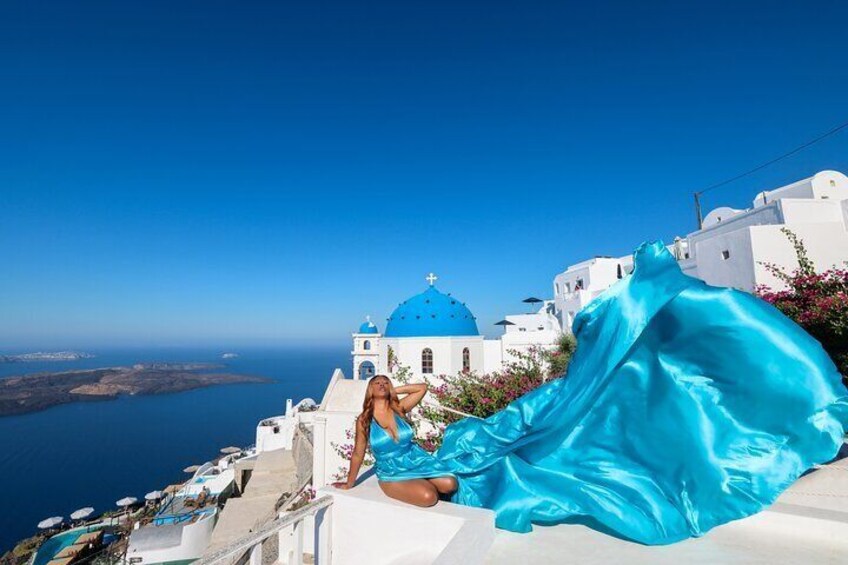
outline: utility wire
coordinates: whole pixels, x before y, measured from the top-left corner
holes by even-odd
[[[701,209],[700,197],[704,194],[715,189],[723,186],[750,175],[773,164],[797,153],[804,149],[829,137],[848,127],[848,120],[815,138],[779,156],[761,164],[747,171],[725,180],[714,184],[693,193],[698,230],[703,228],[703,219]]]
[[[731,178],[709,186],[697,192],[700,195],[745,177],[788,157],[795,154],[804,149],[826,138],[831,136],[848,127],[848,120],[823,134],[795,148],[790,151],[757,166],[745,172]]]

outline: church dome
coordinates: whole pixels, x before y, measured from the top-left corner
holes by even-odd
[[[390,337],[470,336],[475,336],[479,335],[475,317],[463,303],[447,294],[442,293],[432,286],[424,292],[410,298],[398,306],[388,319],[385,336]]]
[[[358,331],[359,334],[378,334],[379,330],[377,326],[371,321],[369,317],[366,321],[361,324]]]

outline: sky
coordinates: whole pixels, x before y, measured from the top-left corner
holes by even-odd
[[[425,289],[427,272],[439,275],[437,287],[467,302],[485,335],[498,335],[494,321],[523,310],[522,298],[551,296],[553,277],[573,263],[598,255],[625,255],[643,241],[685,235],[696,227],[691,193],[769,160],[848,120],[847,3],[705,2],[204,2],[2,2],[0,16],[0,349],[127,346],[345,344],[366,314],[381,326],[397,303]],[[719,206],[747,207],[755,194],[831,168],[848,172],[848,130],[783,161],[704,196],[705,212]]]

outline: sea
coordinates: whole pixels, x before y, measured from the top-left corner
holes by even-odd
[[[87,351],[96,357],[73,361],[10,363],[0,364],[0,378],[26,374],[129,365],[148,362],[206,362],[223,364],[221,371],[272,378],[272,383],[220,385],[192,391],[160,395],[120,397],[114,400],[65,404],[29,414],[0,417],[0,556],[19,540],[37,533],[37,523],[45,518],[58,515],[67,518],[74,510],[91,505],[98,513],[116,509],[115,502],[128,495],[143,500],[145,493],[188,479],[182,469],[217,457],[220,449],[229,446],[245,447],[255,443],[255,427],[262,418],[283,414],[287,397],[295,403],[307,397],[319,403],[335,367],[350,373],[350,355],[346,344],[333,347],[219,350],[182,348]],[[222,360],[224,352],[238,353],[238,358]]]

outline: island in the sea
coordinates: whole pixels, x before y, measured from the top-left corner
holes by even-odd
[[[38,352],[13,355],[0,355],[0,363],[36,362],[39,361],[74,361],[82,359],[87,359],[94,358],[94,355],[82,352],[66,351],[58,352]]]
[[[152,363],[128,366],[16,376],[0,379],[0,417],[42,410],[56,405],[74,402],[114,399],[120,395],[159,394],[178,392],[222,384],[271,382],[270,378],[215,372],[221,366],[207,363]]]

